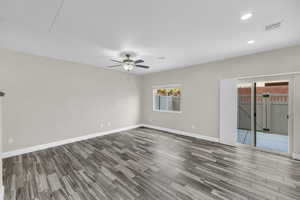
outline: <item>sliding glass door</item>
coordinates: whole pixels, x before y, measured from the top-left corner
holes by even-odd
[[[237,143],[251,145],[253,141],[252,136],[252,107],[252,83],[244,82],[246,83],[240,83],[239,82],[237,91],[238,97],[237,101],[238,107],[238,118],[237,116],[238,122],[237,139]]]
[[[243,82],[238,85],[238,120],[237,143],[249,145],[272,151],[288,153],[289,137],[289,80],[273,80],[271,81],[255,81]]]
[[[256,138],[256,146],[262,148],[282,152],[288,152],[288,127],[289,95],[289,81],[262,81],[256,83],[256,132],[255,130]]]

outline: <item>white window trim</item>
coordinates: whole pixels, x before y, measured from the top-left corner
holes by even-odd
[[[167,88],[178,88],[182,89],[182,88],[181,84],[169,84],[167,85],[162,85],[152,86],[152,89]]]
[[[180,84],[169,84],[167,85],[160,85],[152,86],[152,105],[153,109],[151,109],[155,112],[167,113],[180,114],[182,113],[181,100],[180,101],[180,111],[175,111],[165,110],[161,110],[155,109],[154,100],[155,96],[153,95],[153,91],[154,89],[165,88],[180,88],[182,92],[182,85]],[[181,97],[180,100],[181,98],[182,100],[182,96],[179,96]],[[182,93],[180,94],[182,95]]]
[[[154,112],[158,112],[167,113],[171,113],[180,114],[183,112],[181,111],[173,111],[165,110],[161,110],[153,109]]]

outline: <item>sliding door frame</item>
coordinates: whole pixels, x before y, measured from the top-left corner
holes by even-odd
[[[293,152],[293,148],[294,128],[294,111],[295,105],[294,107],[295,89],[295,76],[293,75],[275,75],[273,76],[264,76],[238,79],[238,83],[251,83],[251,137],[252,135],[251,145],[241,144],[237,143],[238,146],[246,146],[250,147],[264,151],[286,155],[292,156]],[[287,153],[283,152],[279,152],[262,148],[256,146],[256,120],[257,114],[255,108],[256,110],[256,82],[263,81],[274,81],[276,80],[284,80],[289,82],[288,93],[288,127],[288,151]]]
[[[252,130],[252,146],[256,147],[257,143],[257,122],[256,124],[257,120],[257,85],[255,81],[253,81],[252,84],[252,90],[251,90],[253,95],[251,95],[252,100],[251,103],[251,109],[253,113],[253,115],[251,117],[251,121],[253,129]]]

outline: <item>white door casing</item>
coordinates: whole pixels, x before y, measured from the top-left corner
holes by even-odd
[[[230,145],[234,146],[236,143],[237,131],[237,81],[234,79],[228,79],[226,80],[221,80],[220,82],[219,93],[219,132],[220,142],[224,144]]]

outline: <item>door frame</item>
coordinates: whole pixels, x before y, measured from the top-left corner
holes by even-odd
[[[0,91],[0,154],[2,154],[2,142],[3,144],[2,140],[3,136],[2,138],[2,111],[3,113],[2,104],[2,100],[5,95],[6,94]],[[2,156],[0,159],[0,199],[4,199],[4,195],[3,178],[2,161]]]
[[[237,79],[237,83],[251,83],[251,137],[252,135],[251,145],[242,144],[236,143],[237,146],[245,146],[257,149],[264,151],[280,154],[285,155],[292,156],[294,147],[293,149],[294,127],[294,111],[295,105],[294,107],[295,91],[295,75],[291,74],[292,75],[280,75],[264,76],[245,78],[241,78]],[[254,85],[256,82],[263,81],[276,81],[280,80],[284,80],[289,82],[289,87],[288,96],[289,94],[288,103],[288,118],[289,116],[288,125],[288,151],[287,153],[270,150],[259,147],[254,146],[255,136],[255,125],[254,108],[255,104],[254,97],[255,93],[254,89]],[[237,111],[238,113],[238,109],[237,107]]]

